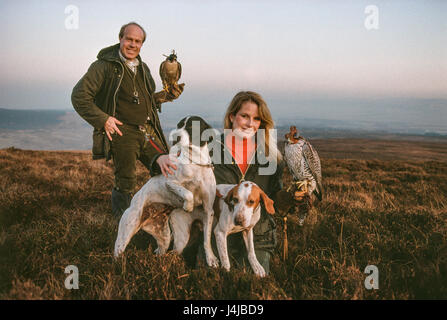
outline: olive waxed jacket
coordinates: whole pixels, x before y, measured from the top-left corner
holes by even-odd
[[[74,108],[79,114],[84,119],[94,127],[93,136],[93,148],[92,146],[93,159],[99,159],[103,158],[110,159],[110,142],[104,132],[104,125],[109,116],[115,116],[117,95],[123,76],[124,70],[124,66],[120,59],[118,51],[120,45],[118,44],[102,49],[97,56],[98,60],[92,63],[87,72],[78,82],[74,87],[71,98]],[[148,67],[138,55],[138,58],[143,67],[144,75],[144,80],[147,91],[151,99],[152,111],[150,118],[155,131],[159,139],[164,145],[165,149],[169,149],[160,124],[158,114],[161,110],[161,104],[156,102],[154,98],[155,84]]]
[[[220,157],[212,155],[215,176],[217,184],[237,184],[242,181],[251,181],[255,183],[273,200],[276,193],[284,187],[282,182],[284,167],[284,162],[280,161],[276,166],[274,173],[267,175],[260,174],[259,169],[268,167],[269,163],[263,164],[259,158],[263,157],[262,150],[258,148],[254,155],[253,162],[247,168],[245,175],[242,173],[231,154],[231,152],[224,144],[224,137],[222,134],[219,141],[220,151]],[[272,216],[266,212],[263,202],[261,208],[261,215],[260,219],[253,229],[255,250],[265,250],[272,253],[277,244],[276,229],[276,224]],[[236,233],[228,236],[229,248],[232,241],[233,245],[244,247],[242,238],[240,233]]]

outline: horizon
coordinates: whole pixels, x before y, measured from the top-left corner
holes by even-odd
[[[424,110],[420,110],[416,107],[407,107],[405,111],[408,115],[407,119],[393,118],[393,113],[383,109],[387,113],[380,117],[371,117],[367,120],[354,117],[334,119],[290,114],[277,117],[273,113],[273,120],[276,128],[281,131],[293,124],[304,132],[309,133],[313,136],[327,137],[333,134],[345,136],[359,137],[372,134],[410,135],[423,136],[447,137],[447,128],[443,120],[447,114],[441,114],[438,123],[429,123],[423,118]],[[55,131],[62,129],[76,131],[80,129],[85,133],[89,133],[93,127],[80,117],[74,109],[9,109],[0,107],[0,137],[11,130],[48,130],[52,127]],[[171,130],[176,128],[178,121],[186,116],[200,116],[214,128],[223,129],[222,120],[225,109],[213,114],[201,112],[197,112],[186,114],[179,110],[174,109],[169,112],[159,114],[163,130]],[[387,121],[382,120],[386,116],[390,117]],[[402,111],[400,107],[394,113]],[[328,134],[327,130],[333,132]],[[25,114],[28,110],[29,114]]]

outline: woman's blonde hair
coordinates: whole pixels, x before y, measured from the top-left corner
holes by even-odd
[[[265,150],[267,158],[271,158],[270,155],[276,155],[276,159],[279,163],[282,157],[277,147],[277,143],[275,137],[270,135],[270,129],[274,129],[274,122],[270,112],[265,101],[260,94],[250,91],[241,91],[234,96],[227,109],[224,119],[224,129],[232,129],[232,122],[230,119],[230,115],[234,116],[238,113],[242,106],[246,102],[250,102],[255,103],[258,107],[258,111],[261,122],[259,129],[265,129]]]

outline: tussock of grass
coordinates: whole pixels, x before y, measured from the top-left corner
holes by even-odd
[[[142,231],[133,238],[123,257],[115,261],[112,253],[119,223],[111,215],[110,193],[113,183],[113,167],[103,161],[92,161],[88,153],[45,152],[8,149],[0,151],[0,299],[390,299],[447,298],[447,163],[438,161],[400,161],[323,159],[325,200],[313,209],[304,227],[299,227],[295,216],[288,219],[289,258],[285,262],[281,260],[283,228],[281,217],[277,217],[279,245],[271,264],[271,276],[259,280],[249,271],[232,269],[229,273],[221,269],[191,268],[182,257],[171,252],[163,256],[154,256],[154,240]],[[379,268],[379,290],[365,290],[363,269],[372,263]],[[63,284],[67,275],[64,271],[67,265],[76,265],[79,269],[79,290],[67,290]],[[142,186],[149,177],[147,172],[139,165],[138,186]],[[286,171],[283,182],[288,183],[291,178]]]

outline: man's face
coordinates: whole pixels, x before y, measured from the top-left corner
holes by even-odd
[[[120,40],[120,50],[122,54],[126,59],[133,60],[138,56],[143,43],[144,35],[143,31],[139,27],[135,25],[130,25],[125,28],[123,37]]]

